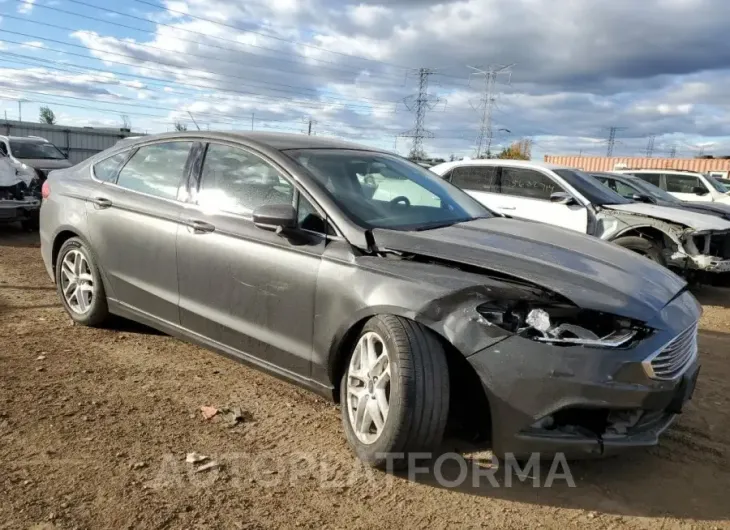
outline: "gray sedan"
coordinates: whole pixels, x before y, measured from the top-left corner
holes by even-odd
[[[637,254],[600,240],[560,228],[496,215],[450,183],[399,156],[357,145],[309,136],[191,132],[144,137],[125,142],[74,167],[52,172],[44,185],[41,212],[41,253],[68,315],[79,324],[99,326],[112,314],[133,319],[258,367],[340,402],[345,435],[358,456],[373,466],[403,465],[403,455],[436,448],[450,419],[490,438],[497,456],[562,451],[573,457],[605,455],[627,447],[652,445],[691,396],[698,373],[697,324],[701,309],[680,277]]]

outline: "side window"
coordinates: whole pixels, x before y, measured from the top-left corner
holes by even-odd
[[[7,146],[4,141],[0,141],[0,156],[4,157],[8,155],[8,151]]]
[[[667,192],[694,194],[694,188],[699,187],[706,190],[706,188],[702,182],[698,177],[690,175],[665,174]]]
[[[236,214],[248,215],[259,206],[270,204],[292,204],[294,190],[290,182],[281,176],[277,170],[259,157],[239,148],[218,144],[209,144],[203,163],[200,186],[197,197],[198,204],[204,207]]]
[[[130,159],[120,172],[117,181],[117,185],[135,191],[167,199],[175,199],[181,182],[192,142],[168,142],[141,147]]]
[[[470,190],[497,193],[499,192],[496,181],[497,170],[497,166],[462,166],[454,168],[451,174],[450,182],[459,187],[466,190]]]
[[[652,173],[635,173],[634,176],[641,178],[641,179],[650,183],[660,188],[660,179],[661,175]]]
[[[129,153],[125,151],[108,158],[97,163],[93,167],[94,177],[98,180],[105,182],[109,182],[114,180],[118,169]]]
[[[639,193],[638,191],[620,181],[613,181],[615,184],[614,191],[615,191],[622,196],[629,199],[632,199],[634,195],[638,195]]]
[[[537,171],[530,169],[507,167],[503,167],[501,178],[501,192],[504,194],[534,199],[549,200],[551,195],[556,192],[564,191],[559,185],[547,176]]]

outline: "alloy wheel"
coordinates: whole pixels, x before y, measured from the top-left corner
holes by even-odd
[[[90,310],[93,299],[95,295],[95,289],[93,277],[87,258],[80,250],[75,249],[69,251],[63,256],[60,279],[62,294],[69,308],[77,314],[84,314]]]
[[[361,336],[355,348],[349,364],[347,376],[347,407],[350,424],[359,441],[365,444],[374,443],[380,436],[383,431],[388,415],[390,400],[391,363],[386,345],[383,339],[375,332],[367,332]]]

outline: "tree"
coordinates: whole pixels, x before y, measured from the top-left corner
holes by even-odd
[[[39,118],[40,123],[50,124],[52,125],[56,123],[56,118],[54,112],[47,106],[40,107]]]
[[[531,155],[532,139],[522,139],[512,143],[509,147],[505,148],[498,154],[496,158],[503,159],[526,160],[531,160]]]
[[[184,124],[179,121],[177,121],[174,123],[174,127],[175,131],[187,131],[188,129],[187,125]]]

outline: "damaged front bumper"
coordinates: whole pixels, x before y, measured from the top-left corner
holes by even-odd
[[[672,254],[669,261],[670,265],[685,269],[719,273],[730,272],[730,232],[711,232],[709,233],[693,233],[685,238],[684,245],[685,253],[680,250]]]
[[[509,455],[526,460],[537,453],[546,458],[560,452],[570,459],[604,457],[627,449],[656,445],[661,434],[667,429],[693,394],[699,368],[696,346],[695,324],[699,317],[699,308],[691,296],[686,292],[664,309],[662,316],[647,324],[655,330],[650,336],[629,348],[607,349],[584,347],[563,347],[541,344],[514,336],[467,358],[480,378],[488,398],[491,417],[493,451],[499,458]],[[680,336],[695,338],[686,343],[694,349],[681,359],[681,365],[666,378],[659,378],[647,364]]]

